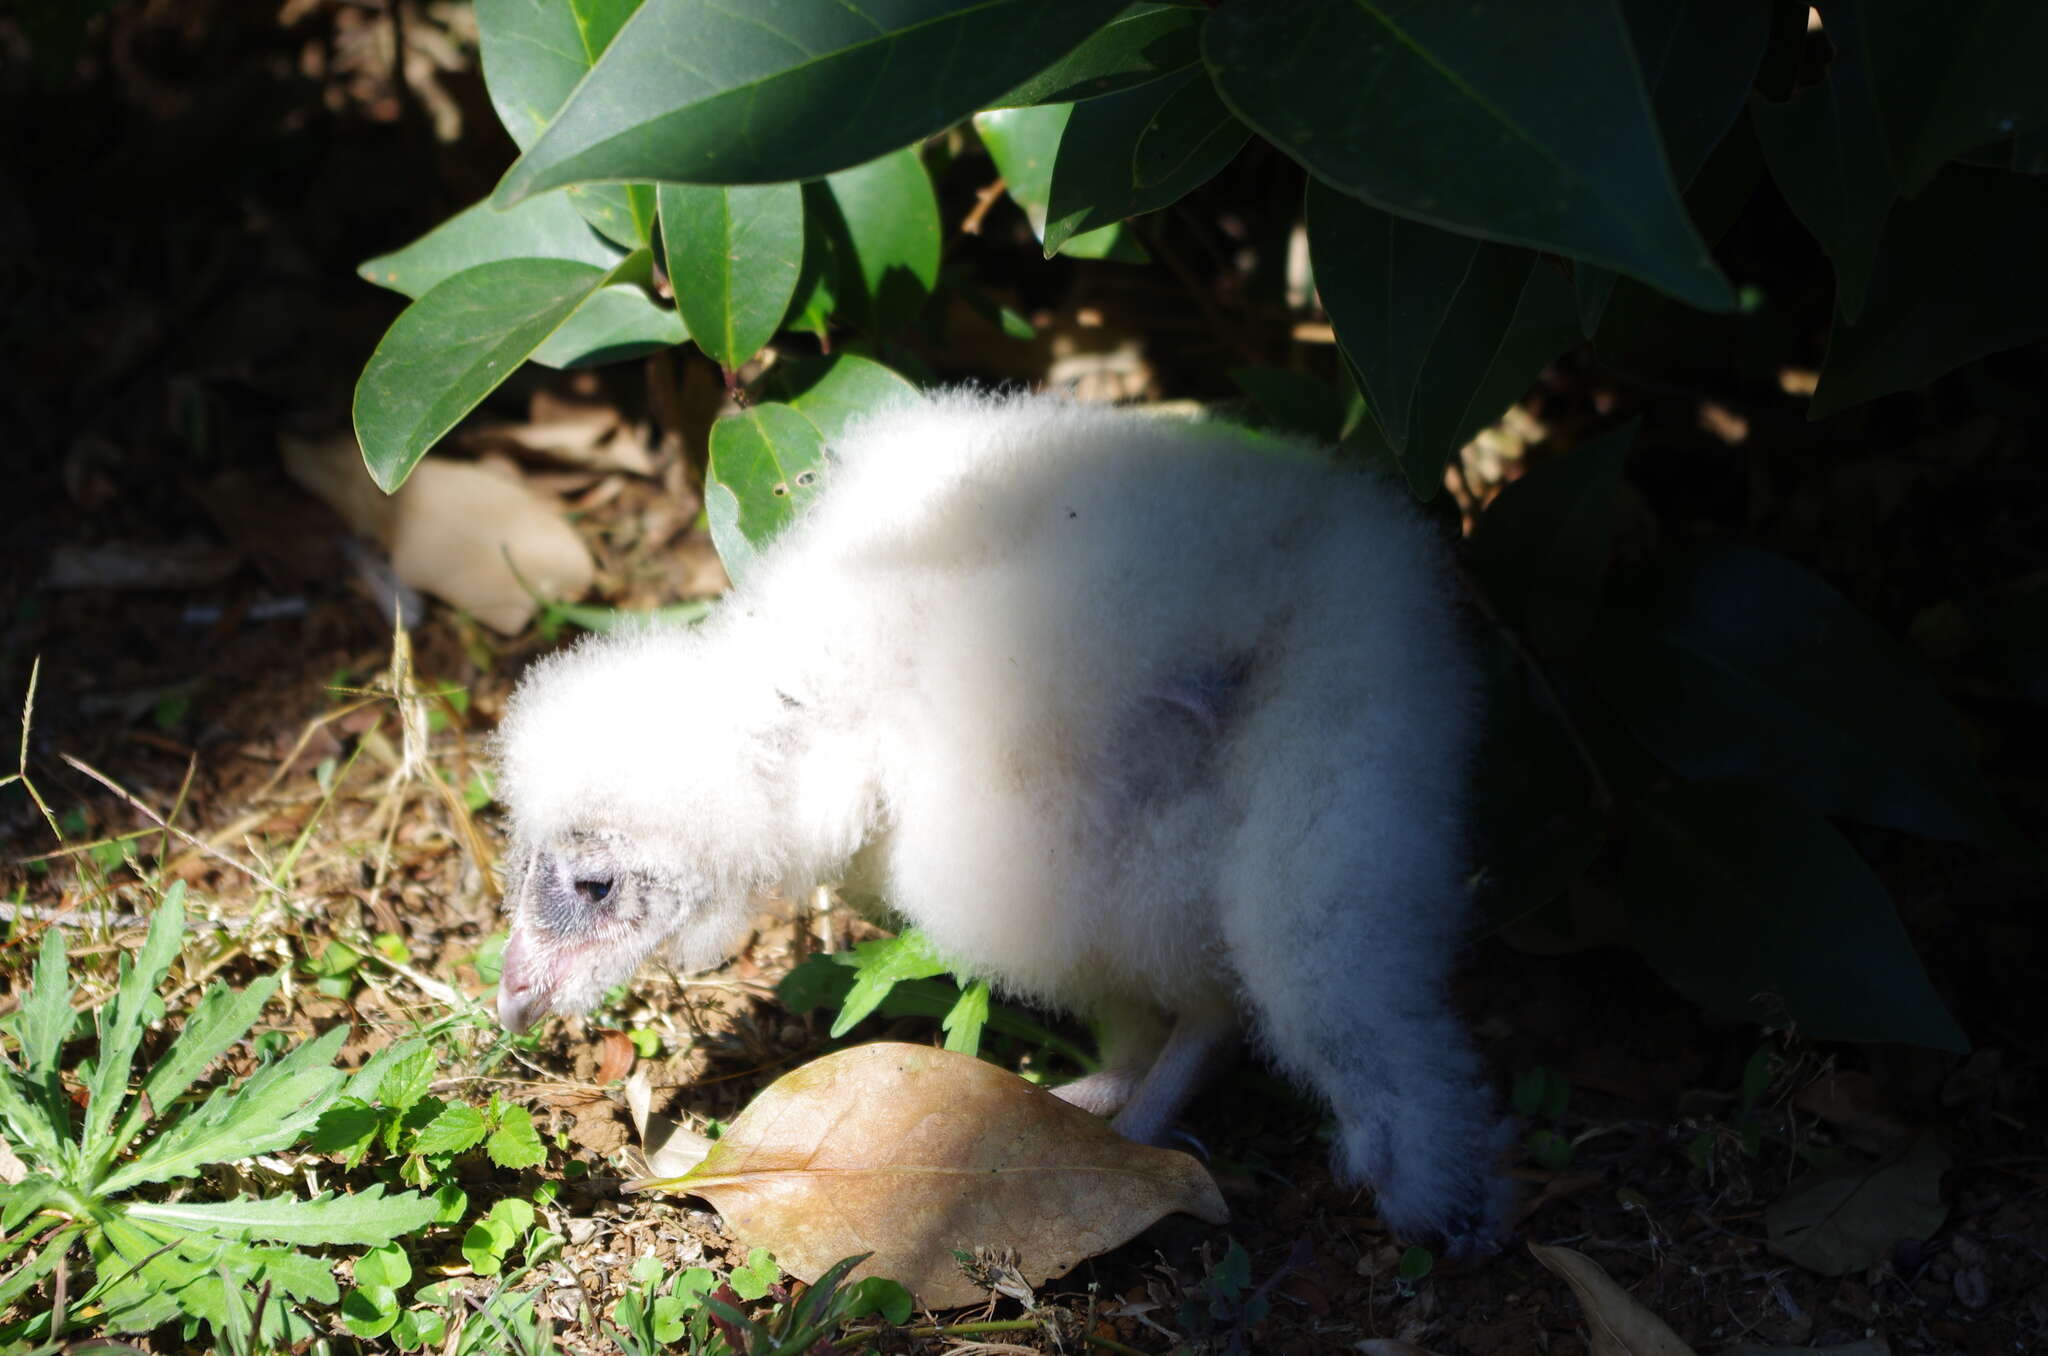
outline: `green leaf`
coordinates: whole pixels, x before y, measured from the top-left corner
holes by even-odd
[[[1755,783],[1716,781],[1676,785],[1633,806],[1630,841],[1620,886],[1638,947],[1668,983],[1711,1012],[1774,1024],[1791,1021],[1808,1035],[1824,1039],[1906,1042],[1961,1052],[1968,1042],[1928,981],[1888,895],[1854,850],[1825,819],[1770,788]]]
[[[1250,132],[1225,109],[1203,71],[1196,67],[1119,93],[1075,104],[1063,131],[1052,171],[1043,239],[1048,258],[1080,234],[1171,205],[1224,169],[1248,137]]]
[[[93,1176],[126,1144],[112,1135],[115,1115],[126,1096],[131,1063],[147,1024],[163,1011],[158,992],[182,944],[185,918],[183,882],[175,882],[153,915],[145,942],[135,957],[121,957],[117,991],[111,1002],[96,1013],[100,1041],[92,1074],[87,1081],[88,1104],[77,1144]]]
[[[417,299],[442,280],[480,264],[518,258],[563,259],[608,269],[617,264],[626,252],[593,230],[563,194],[547,194],[502,211],[479,201],[400,250],[368,260],[358,266],[358,273],[368,281]]]
[[[1100,0],[788,0],[767,20],[749,9],[728,7],[711,0],[648,0],[548,127],[499,185],[497,201],[511,202],[557,185],[590,180],[652,180],[693,183],[763,183],[814,178],[857,165],[944,129],[1064,55],[1102,23],[1110,9]]]
[[[439,1348],[446,1336],[446,1316],[437,1310],[406,1309],[399,1314],[391,1330],[392,1340],[405,1352],[427,1347]]]
[[[341,1094],[342,1098],[352,1098],[367,1104],[379,1100],[384,1079],[400,1062],[416,1059],[420,1051],[428,1047],[424,1038],[410,1038],[387,1046],[374,1054],[350,1076]]]
[[[475,7],[486,85],[502,123],[522,152],[534,144],[637,6],[640,0],[479,0]],[[617,243],[632,248],[647,246],[655,208],[651,184],[610,184],[574,188],[568,196],[572,209]],[[649,176],[605,176],[629,180]]]
[[[441,1061],[432,1045],[422,1039],[405,1043],[400,1054],[383,1067],[376,1082],[376,1100],[384,1106],[402,1113],[409,1110],[427,1094]]]
[[[401,1308],[396,1291],[388,1285],[363,1283],[350,1290],[343,1296],[340,1307],[342,1325],[359,1338],[371,1339],[382,1335],[393,1327],[399,1318]]]
[[[1465,292],[1468,282],[1478,287],[1489,275],[1472,271],[1481,243],[1392,215],[1311,180],[1304,205],[1316,288],[1345,353],[1358,376],[1370,413],[1397,455],[1408,447],[1417,392],[1440,331],[1462,294],[1469,304],[1484,302],[1483,327],[1498,334],[1509,321],[1521,278],[1484,291]],[[1496,247],[1494,257],[1507,262],[1517,257]]]
[[[1897,195],[1860,58],[1858,43],[1840,47],[1824,81],[1797,92],[1788,103],[1755,101],[1750,116],[1773,178],[1792,211],[1828,254],[1836,280],[1836,310],[1852,324],[1860,317],[1884,224]],[[1839,11],[1830,17],[1830,34],[1852,22],[1857,11]]]
[[[1274,428],[1330,445],[1340,440],[1350,406],[1356,408],[1356,398],[1347,400],[1348,393],[1311,374],[1275,367],[1240,367],[1229,370],[1230,379],[1252,402]]]
[[[981,1032],[989,1017],[990,989],[986,981],[978,980],[964,988],[959,1000],[942,1020],[942,1028],[946,1034],[945,1049],[973,1056],[979,1054]]]
[[[763,548],[815,497],[824,468],[822,435],[815,424],[791,405],[763,404],[715,423],[712,430],[706,482],[707,513],[715,546],[735,585],[741,587]]]
[[[530,1112],[525,1107],[509,1106],[501,1114],[499,1124],[486,1141],[486,1152],[493,1163],[502,1168],[515,1170],[536,1166],[545,1160],[546,1150],[533,1126]]]
[[[1072,111],[1072,104],[1051,104],[1038,106],[1000,109],[975,114],[974,126],[1004,181],[1005,191],[1026,215],[1035,236],[1043,243],[1054,161]],[[1143,262],[1147,255],[1126,227],[1119,223],[1071,237],[1055,252],[1077,258],[1113,258],[1127,262]]]
[[[354,398],[354,424],[371,476],[387,493],[397,490],[423,455],[550,337],[609,276],[593,265],[561,259],[518,259],[480,265],[445,279],[408,307],[382,339],[359,380]]]
[[[191,1175],[207,1164],[265,1153],[287,1146],[312,1127],[337,1092],[344,1076],[331,1064],[349,1029],[340,1025],[258,1070],[242,1084],[216,1089],[201,1106],[145,1144],[136,1158],[116,1168],[98,1187],[102,1195],[116,1195],[136,1185]]]
[[[115,1136],[116,1144],[125,1145],[140,1131],[151,1109],[168,1109],[215,1059],[246,1035],[280,981],[278,975],[263,976],[239,993],[218,982],[209,989],[187,1017],[176,1041],[142,1082],[141,1096],[129,1110]]]
[[[1639,422],[1634,420],[1560,457],[1549,459],[1509,486],[1486,508],[1472,536],[1470,562],[1495,612],[1543,652],[1558,655],[1576,650],[1593,627],[1609,565],[1614,517],[1624,458]]]
[[[1917,195],[1952,157],[1985,144],[2048,130],[2048,82],[2042,78],[2042,57],[2048,50],[2048,9],[2032,0],[1984,0],[1952,7],[1899,4],[1866,4],[1855,11],[1856,27],[1898,183],[1908,195]],[[1826,14],[1827,33],[1836,38],[1839,5]]]
[[[1592,644],[1593,676],[1613,709],[1652,753],[1688,779],[1739,777],[1772,783],[1815,810],[1945,839],[1996,843],[2010,832],[1973,762],[1953,711],[1910,655],[1817,577],[1782,557],[1755,548],[1723,547],[1701,552],[1651,580],[1648,588],[1615,601]]]
[[[1182,4],[1141,3],[1130,5],[1065,57],[988,104],[993,109],[1074,102],[1120,91],[1196,65],[1200,61],[1199,30],[1205,11]]]
[[[854,1318],[878,1315],[888,1323],[900,1326],[907,1323],[914,1310],[913,1296],[900,1282],[869,1275],[848,1288],[848,1302],[845,1317]]]
[[[591,366],[624,361],[681,344],[692,337],[677,312],[654,301],[639,284],[616,283],[596,289],[573,311],[567,321],[528,356],[530,362],[558,369]]]
[[[757,400],[785,402],[805,415],[828,443],[843,437],[851,424],[868,414],[922,402],[924,398],[915,385],[889,367],[856,353],[841,354],[776,363],[756,386]],[[806,500],[795,505],[799,513]]]
[[[395,1288],[404,1286],[412,1279],[413,1269],[409,1258],[403,1249],[394,1244],[385,1244],[370,1249],[356,1260],[354,1268],[355,1279],[359,1285],[380,1285]]]
[[[51,926],[45,930],[33,971],[31,992],[4,1025],[18,1040],[24,1069],[33,1078],[56,1070],[61,1047],[78,1020],[69,1003],[69,978],[63,927]]]
[[[746,1264],[733,1270],[729,1279],[734,1290],[743,1300],[752,1301],[762,1299],[781,1276],[781,1269],[766,1248],[755,1247],[750,1250]]]
[[[308,1145],[312,1152],[335,1155],[341,1159],[345,1167],[352,1168],[361,1163],[385,1126],[387,1114],[353,1098],[345,1098],[322,1112],[313,1129]]]
[[[381,1245],[423,1228],[433,1221],[437,1206],[434,1199],[408,1190],[387,1195],[381,1184],[352,1195],[323,1194],[310,1199],[279,1197],[218,1202],[130,1202],[125,1208],[131,1219],[224,1238],[246,1238],[298,1245]]]
[[[799,186],[792,183],[753,187],[662,185],[659,189],[660,227],[676,304],[701,350],[726,369],[736,369],[750,359],[772,338],[792,300],[801,270],[804,235],[803,195]]]
[[[2048,308],[2038,301],[2048,290],[2048,179],[1959,165],[1945,170],[1919,197],[1896,204],[1883,230],[1863,312],[1854,324],[1836,323],[1810,413],[1817,419],[1878,396],[1924,384],[1971,360],[2048,336]]]
[[[474,1107],[459,1103],[451,1103],[442,1109],[431,1122],[417,1132],[411,1147],[414,1152],[431,1155],[455,1154],[467,1151],[484,1139],[487,1127],[482,1113]]]
[[[827,226],[838,238],[837,311],[843,318],[878,335],[890,335],[914,318],[937,279],[940,254],[940,219],[930,176],[915,149],[904,149],[830,176],[825,182],[836,214],[827,217]]]
[[[1662,150],[1620,14],[1604,0],[1570,0],[1536,8],[1511,0],[1480,0],[1456,7],[1417,5],[1395,11],[1358,0],[1275,0],[1267,5],[1226,5],[1211,15],[1203,34],[1204,55],[1226,104],[1325,182],[1392,212],[1466,234],[1554,251],[1613,267],[1707,309],[1729,309],[1735,299],[1684,210]]]
[[[841,1037],[874,1011],[899,981],[929,977],[945,973],[949,967],[938,957],[924,933],[913,929],[896,937],[870,940],[856,946],[848,962],[857,976],[829,1033],[833,1039]],[[982,1016],[986,1017],[985,1003]]]

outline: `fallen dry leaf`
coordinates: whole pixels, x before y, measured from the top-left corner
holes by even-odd
[[[1018,1268],[1033,1286],[1125,1241],[1166,1213],[1182,1211],[1220,1225],[1229,1214],[1207,1170],[1186,1154],[1130,1143],[1099,1119],[1002,1069],[965,1055],[901,1043],[875,1043],[832,1054],[778,1079],[738,1115],[699,1166],[679,1178],[642,1180],[629,1186],[699,1195],[711,1201],[743,1244],[768,1248],[788,1272],[809,1281],[849,1254],[874,1252],[853,1275],[893,1277],[937,1310],[974,1303],[984,1296],[961,1272],[952,1253],[987,1248],[1015,1250]]]
[[[1813,1174],[1794,1182],[1764,1213],[1770,1248],[1797,1264],[1824,1275],[1839,1276],[1863,1269],[1886,1255],[1901,1239],[1926,1239],[1940,1227],[1947,1214],[1939,1186],[1950,1159],[1930,1138],[1923,1138],[1903,1154],[1873,1165],[1856,1165]]]
[[[1906,1122],[1887,1108],[1877,1086],[1868,1074],[1857,1072],[1837,1072],[1821,1077],[1804,1087],[1793,1098],[1795,1106],[1837,1127],[1849,1142],[1871,1153],[1886,1155],[1897,1153],[1909,1144],[1913,1132]]]
[[[1575,1250],[1529,1243],[1529,1250],[1541,1264],[1567,1281],[1576,1296],[1592,1337],[1592,1356],[1694,1356],[1693,1350],[1664,1322],[1615,1281],[1597,1263]]]
[[[500,633],[516,634],[529,623],[538,606],[529,589],[546,599],[577,601],[590,589],[596,570],[587,548],[552,503],[517,482],[477,466],[429,457],[420,462],[404,485],[387,500],[369,480],[352,435],[317,442],[280,439],[286,470],[301,486],[332,505],[357,532],[378,539],[389,551],[394,572],[405,585],[442,597]]]
[[[599,1057],[592,1081],[601,1086],[623,1078],[633,1067],[638,1054],[626,1032],[614,1029],[604,1029],[599,1032]]]

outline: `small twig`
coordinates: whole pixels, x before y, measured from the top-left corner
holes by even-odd
[[[976,202],[959,224],[959,232],[964,235],[979,235],[984,217],[994,204],[1005,193],[1007,185],[1004,178],[999,177],[977,192]]]
[[[186,844],[250,879],[287,902],[291,899],[290,893],[273,881],[185,831],[176,827],[110,778],[71,754],[60,754],[61,758],[74,769],[95,780],[153,823]]]
[[[33,660],[23,706],[16,773],[0,779],[0,789],[18,780],[42,814],[51,831],[61,844],[65,837],[52,812],[28,776],[27,765],[29,740],[35,695],[39,679],[40,655]]]

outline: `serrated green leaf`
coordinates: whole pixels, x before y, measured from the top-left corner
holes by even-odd
[[[360,277],[416,299],[440,282],[478,264],[523,258],[563,259],[609,269],[622,259],[626,251],[594,230],[575,209],[566,194],[546,194],[499,212],[488,201],[476,203],[401,249],[369,259],[357,267]]]
[[[366,1104],[378,1101],[380,1085],[388,1072],[401,1061],[415,1057],[417,1052],[427,1047],[426,1039],[415,1037],[391,1044],[373,1054],[361,1067],[351,1074],[340,1095],[341,1099],[355,1099]]]
[[[1054,162],[1074,105],[1064,103],[983,111],[974,115],[975,130],[1003,178],[1005,192],[1024,211],[1034,235],[1043,244]],[[1076,258],[1109,258],[1124,262],[1145,262],[1148,256],[1127,227],[1120,222],[1068,238],[1055,252]]]
[[[69,977],[63,928],[52,925],[45,930],[32,975],[31,991],[5,1025],[18,1039],[24,1072],[32,1079],[39,1079],[56,1069],[62,1045],[75,1026],[77,1017],[69,1004]]]
[[[1547,460],[1503,490],[1481,516],[1471,541],[1471,566],[1495,612],[1546,655],[1575,651],[1591,629],[1599,606],[1610,558],[1615,511],[1624,457],[1634,437],[1638,421],[1632,421],[1560,457]]]
[[[130,1219],[228,1239],[245,1238],[300,1245],[381,1245],[431,1224],[438,1208],[434,1199],[407,1190],[386,1195],[381,1184],[351,1195],[328,1193],[309,1199],[278,1197],[220,1202],[130,1203],[125,1207]]]
[[[1224,169],[1250,134],[1235,118],[1217,120],[1224,111],[1204,71],[1195,67],[1125,91],[1073,105],[1055,156],[1042,238],[1048,257],[1080,234],[1171,205]],[[1140,184],[1136,166],[1141,147],[1149,143],[1170,150],[1147,161],[1165,177]]]
[[[1405,217],[1482,238],[1551,250],[1613,267],[1706,309],[1729,310],[1735,297],[1685,213],[1665,159],[1625,28],[1616,7],[1602,0],[1574,0],[1533,8],[1512,0],[1481,0],[1456,7],[1417,5],[1395,10],[1355,0],[1276,0],[1263,6],[1225,6],[1212,14],[1203,31],[1204,57],[1224,100],[1236,114],[1330,185]],[[1427,127],[1427,136],[1389,131]]]
[[[66,1142],[70,1127],[67,1104],[55,1071],[45,1074],[45,1086],[39,1086],[0,1066],[0,1129],[26,1159],[42,1167],[56,1169],[66,1165],[74,1146]]]
[[[436,1052],[425,1040],[407,1043],[401,1055],[388,1063],[383,1069],[376,1085],[376,1100],[384,1106],[402,1113],[409,1110],[427,1093],[439,1064]]]
[[[2048,336],[2048,307],[2040,303],[2048,288],[2048,180],[1958,164],[1947,169],[1917,198],[1897,203],[1887,219],[1872,270],[1865,309],[1854,324],[1836,323],[1809,414],[1816,420],[1877,396],[1927,383],[1972,360]]]
[[[1621,885],[1637,944],[1659,973],[1681,993],[1714,1012],[1775,1024],[1791,1020],[1808,1035],[1824,1039],[1906,1042],[1964,1052],[1969,1044],[1929,982],[1885,890],[1846,841],[1820,816],[1760,784],[1718,781],[1676,785],[1632,806],[1629,850]]]
[[[417,1132],[411,1146],[414,1152],[433,1155],[465,1152],[483,1140],[487,1128],[483,1115],[476,1108],[455,1102],[445,1107],[433,1120]]]
[[[387,493],[396,490],[427,451],[558,330],[609,275],[592,265],[561,259],[517,259],[484,264],[445,279],[408,307],[382,339],[358,382],[354,402],[354,424],[371,476]]]
[[[102,1195],[115,1195],[136,1185],[191,1175],[207,1164],[270,1152],[288,1145],[313,1125],[331,1102],[344,1078],[331,1064],[348,1032],[340,1025],[265,1066],[240,1084],[216,1089],[203,1104],[144,1145],[134,1160],[115,1168],[100,1185]]]
[[[1946,839],[1998,843],[2010,831],[1975,766],[1952,709],[1910,655],[1818,577],[1782,557],[1752,547],[1721,547],[1697,553],[1612,602],[1589,650],[1594,678],[1614,711],[1654,755],[1693,780],[1740,777],[1775,784],[1814,810]]]
[[[825,180],[833,210],[826,223],[837,237],[836,315],[879,336],[892,335],[916,315],[937,279],[940,254],[940,225],[937,202],[928,171],[914,148],[907,148],[832,175]]]
[[[964,988],[959,1000],[942,1020],[942,1028],[946,1034],[945,1049],[959,1053],[978,1056],[981,1033],[988,1019],[990,1006],[990,990],[986,981],[978,980]]]
[[[803,193],[798,185],[790,183],[752,187],[662,185],[659,190],[659,222],[676,303],[700,349],[726,369],[737,369],[772,339],[794,296],[801,270],[804,239]]]
[[[77,1228],[62,1229],[50,1237],[33,1256],[17,1266],[0,1281],[0,1312],[4,1312],[55,1269],[70,1249],[77,1236]]]
[[[1200,62],[1199,30],[1206,11],[1181,4],[1142,3],[1130,5],[1062,59],[988,104],[987,108],[1003,110],[1031,105],[1067,103],[1114,93],[1190,67]]]
[[[532,1124],[531,1114],[525,1107],[511,1106],[503,1111],[498,1127],[491,1133],[486,1143],[487,1156],[499,1167],[515,1170],[536,1166],[545,1160],[546,1150]]]
[[[945,973],[949,967],[938,957],[924,933],[913,929],[893,938],[874,939],[857,945],[847,962],[858,974],[829,1033],[833,1039],[840,1038],[876,1009],[900,980],[925,978]]]
[[[532,146],[638,5],[640,0],[479,0],[475,7],[486,85],[502,124],[522,151]],[[566,196],[569,208],[621,246],[646,247],[656,208],[651,184],[608,184],[577,187]]]
[[[560,184],[597,180],[653,180],[690,183],[767,183],[815,178],[857,165],[944,129],[1071,50],[1112,12],[1099,0],[786,0],[768,20],[709,0],[648,0],[499,187],[496,200],[507,203]]]
[[[192,1010],[172,1047],[142,1081],[141,1095],[130,1109],[113,1139],[118,1146],[125,1146],[140,1132],[151,1108],[161,1110],[170,1107],[214,1060],[236,1042],[245,1037],[279,982],[275,974],[260,978],[238,993],[216,982]]]
[[[314,1152],[338,1156],[346,1167],[352,1168],[361,1162],[383,1128],[388,1114],[352,1098],[345,1098],[341,1102],[326,1109],[315,1124],[308,1146]]]
[[[94,1070],[87,1082],[88,1102],[78,1142],[83,1159],[94,1176],[126,1143],[113,1137],[114,1118],[126,1096],[131,1064],[147,1023],[162,1007],[157,994],[182,945],[184,929],[184,882],[175,882],[154,913],[145,942],[133,959],[123,956],[115,998],[98,1012],[99,1043]]]
[[[814,423],[792,406],[769,403],[718,421],[712,429],[707,477],[707,511],[714,543],[735,585],[741,587],[760,552],[815,496],[823,468],[823,436]]]
[[[754,388],[758,400],[784,402],[807,417],[827,443],[843,437],[851,424],[868,414],[921,402],[923,398],[917,387],[890,367],[858,354],[844,353],[777,363]],[[795,508],[799,513],[808,501],[800,501]]]

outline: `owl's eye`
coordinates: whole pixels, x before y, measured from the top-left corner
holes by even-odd
[[[593,905],[602,904],[610,898],[615,888],[615,879],[611,877],[587,877],[574,880],[572,888],[586,902]]]

